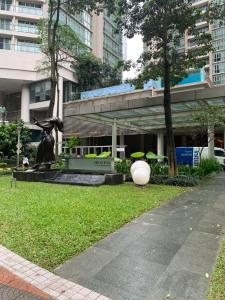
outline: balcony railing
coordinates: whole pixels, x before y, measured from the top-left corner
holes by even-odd
[[[42,16],[43,15],[43,11],[42,8],[29,7],[23,6],[15,6],[11,4],[3,3],[1,3],[0,6],[0,10],[7,11],[17,12],[29,15],[31,14],[32,15]]]
[[[18,12],[26,14],[29,14],[41,16],[43,15],[43,13],[42,9],[31,7],[19,6],[15,6],[15,11]]]
[[[4,42],[0,42],[0,50],[10,50],[22,52],[23,52],[40,53],[41,51],[40,45],[37,44],[37,47],[36,45],[16,44],[8,43]]]
[[[25,25],[21,24],[17,24],[19,25],[15,25],[15,30],[18,32],[30,33],[34,34],[38,34],[38,30],[36,26],[27,25],[23,24]]]
[[[27,25],[25,24],[13,25],[10,23],[0,23],[0,30],[5,30],[10,31],[14,30],[18,32],[30,33],[34,34],[38,34],[38,30],[36,26]]]
[[[0,10],[9,11],[13,11],[14,9],[13,10],[13,5],[8,3],[1,3],[0,6]]]
[[[11,23],[0,23],[0,30],[4,30],[11,31],[13,30],[13,27]]]
[[[15,45],[15,51],[26,52],[39,53],[41,52],[40,45],[36,45],[38,46],[34,45],[19,44]]]

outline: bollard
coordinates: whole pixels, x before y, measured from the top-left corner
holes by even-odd
[[[11,188],[13,188],[13,184],[15,189],[16,187],[16,182],[17,184],[16,178],[11,178]]]

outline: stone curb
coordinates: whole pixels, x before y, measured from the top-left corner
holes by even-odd
[[[108,298],[95,292],[80,285],[60,277],[32,263],[16,254],[4,247],[5,246],[0,245],[0,266],[11,272],[19,277],[28,283],[39,289],[54,299],[61,300],[112,300]]]

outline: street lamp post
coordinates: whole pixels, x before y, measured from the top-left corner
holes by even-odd
[[[17,126],[17,167],[19,167],[20,163],[20,157],[21,149],[20,151],[21,147],[21,139],[20,141],[22,126],[20,124]]]

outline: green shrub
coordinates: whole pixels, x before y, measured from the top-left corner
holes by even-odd
[[[63,159],[60,155],[56,163],[54,164],[53,164],[52,168],[54,169],[58,169],[63,170],[65,167],[65,159]]]
[[[67,139],[66,148],[67,146],[70,150],[71,149],[78,145],[80,141],[79,137],[75,135],[74,136],[70,136],[68,140]]]
[[[150,163],[151,173],[153,175],[168,175],[168,167],[167,165],[155,162],[154,163]]]
[[[192,177],[202,177],[200,173],[199,168],[198,166],[192,167],[194,166],[184,165],[178,165],[178,171],[179,175],[187,176]]]
[[[10,168],[1,168],[0,166],[0,175],[8,175],[12,173],[12,169]]]
[[[193,177],[183,176],[173,177],[169,177],[165,175],[154,175],[156,176],[151,176],[150,181],[150,183],[155,184],[162,184],[176,186],[191,187],[196,185],[200,182],[195,178]]]
[[[209,159],[202,159],[199,165],[199,172],[202,177],[209,175],[211,173],[215,172],[219,172],[223,169],[222,168],[219,163],[215,158],[211,158]]]
[[[130,170],[132,162],[128,159],[116,159],[115,162],[115,166],[117,173],[128,174],[130,173]]]
[[[134,152],[136,153],[132,153],[131,156],[132,158],[139,159],[144,157],[145,155],[145,153],[141,152]]]
[[[111,155],[111,151],[105,151],[103,152],[96,157],[100,158],[107,158]]]
[[[0,168],[4,168],[3,169],[7,167],[7,163],[5,163],[1,162],[0,164]]]
[[[87,154],[86,153],[85,158],[96,158],[97,156],[97,155],[93,153],[91,154]]]

